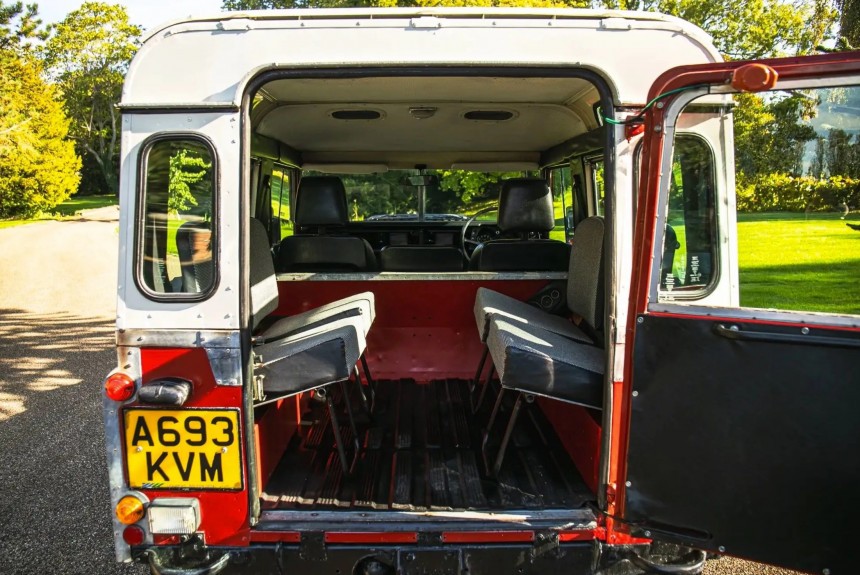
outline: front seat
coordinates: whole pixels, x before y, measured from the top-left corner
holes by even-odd
[[[332,176],[317,176],[302,178],[297,193],[294,220],[297,233],[282,240],[278,249],[276,264],[277,271],[282,273],[297,272],[310,272],[315,273],[373,271],[377,269],[376,257],[370,244],[362,238],[330,234],[332,230],[336,233],[349,223],[345,189],[340,178]]]
[[[483,271],[566,271],[569,263],[570,246],[564,242],[534,237],[547,234],[555,225],[551,192],[545,179],[519,178],[502,181],[499,203],[498,227],[502,233],[519,233],[521,238],[492,240],[479,245],[471,255],[469,269]]]

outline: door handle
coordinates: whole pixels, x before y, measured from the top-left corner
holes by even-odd
[[[854,338],[828,336],[808,335],[808,328],[801,328],[798,333],[784,333],[746,330],[737,324],[717,323],[713,326],[714,333],[725,338],[742,341],[757,341],[783,343],[804,343],[802,344],[836,347],[860,348],[860,339]]]

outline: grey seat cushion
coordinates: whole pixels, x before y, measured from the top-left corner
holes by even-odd
[[[365,334],[361,318],[356,316],[326,322],[316,327],[264,344],[255,346],[254,351],[260,362],[254,373],[264,376],[263,385],[264,391],[272,393],[295,394],[349,378],[366,346]]]
[[[482,341],[486,341],[490,326],[490,317],[497,316],[507,319],[513,323],[521,324],[529,328],[534,327],[544,330],[578,341],[586,343],[593,343],[592,339],[578,327],[566,318],[550,314],[535,306],[483,287],[478,289],[474,306],[474,312],[479,334]]]
[[[495,316],[491,319],[487,344],[502,385],[504,387],[598,409],[602,409],[604,364],[605,360],[604,351],[597,347],[576,342],[553,333],[510,321],[500,316]]]
[[[312,309],[308,311],[279,319],[257,336],[264,341],[288,335],[297,334],[320,326],[324,324],[346,318],[356,318],[361,329],[366,336],[375,318],[375,300],[373,292],[362,292]]]

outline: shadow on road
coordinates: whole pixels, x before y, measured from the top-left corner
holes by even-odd
[[[112,320],[76,317],[70,314],[39,314],[16,309],[1,309],[0,314],[0,497],[0,573],[144,573],[139,566],[118,565],[114,563],[103,433],[101,399],[103,379],[115,363]]]

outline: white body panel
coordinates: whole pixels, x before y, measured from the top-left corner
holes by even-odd
[[[617,105],[642,104],[651,85],[658,75],[673,66],[722,60],[705,33],[693,25],[668,16],[653,13],[577,10],[446,10],[381,9],[369,10],[274,11],[224,14],[218,17],[169,25],[154,32],[135,57],[128,74],[122,102],[123,106],[210,104],[239,104],[247,81],[260,70],[277,67],[395,66],[413,64],[460,64],[468,66],[572,66],[597,71],[610,83]],[[475,18],[463,18],[462,14],[474,14]],[[454,13],[459,18],[443,18]]]
[[[192,114],[126,114],[123,118],[120,229],[120,249],[117,324],[117,329],[239,329],[239,248],[240,236],[238,230],[240,203],[240,125],[238,113],[196,113]],[[218,208],[220,215],[218,219],[220,279],[212,296],[200,302],[187,302],[153,301],[142,294],[134,282],[135,266],[134,257],[136,208],[135,202],[138,174],[138,161],[143,144],[153,133],[170,132],[204,136],[214,144],[217,158]]]

